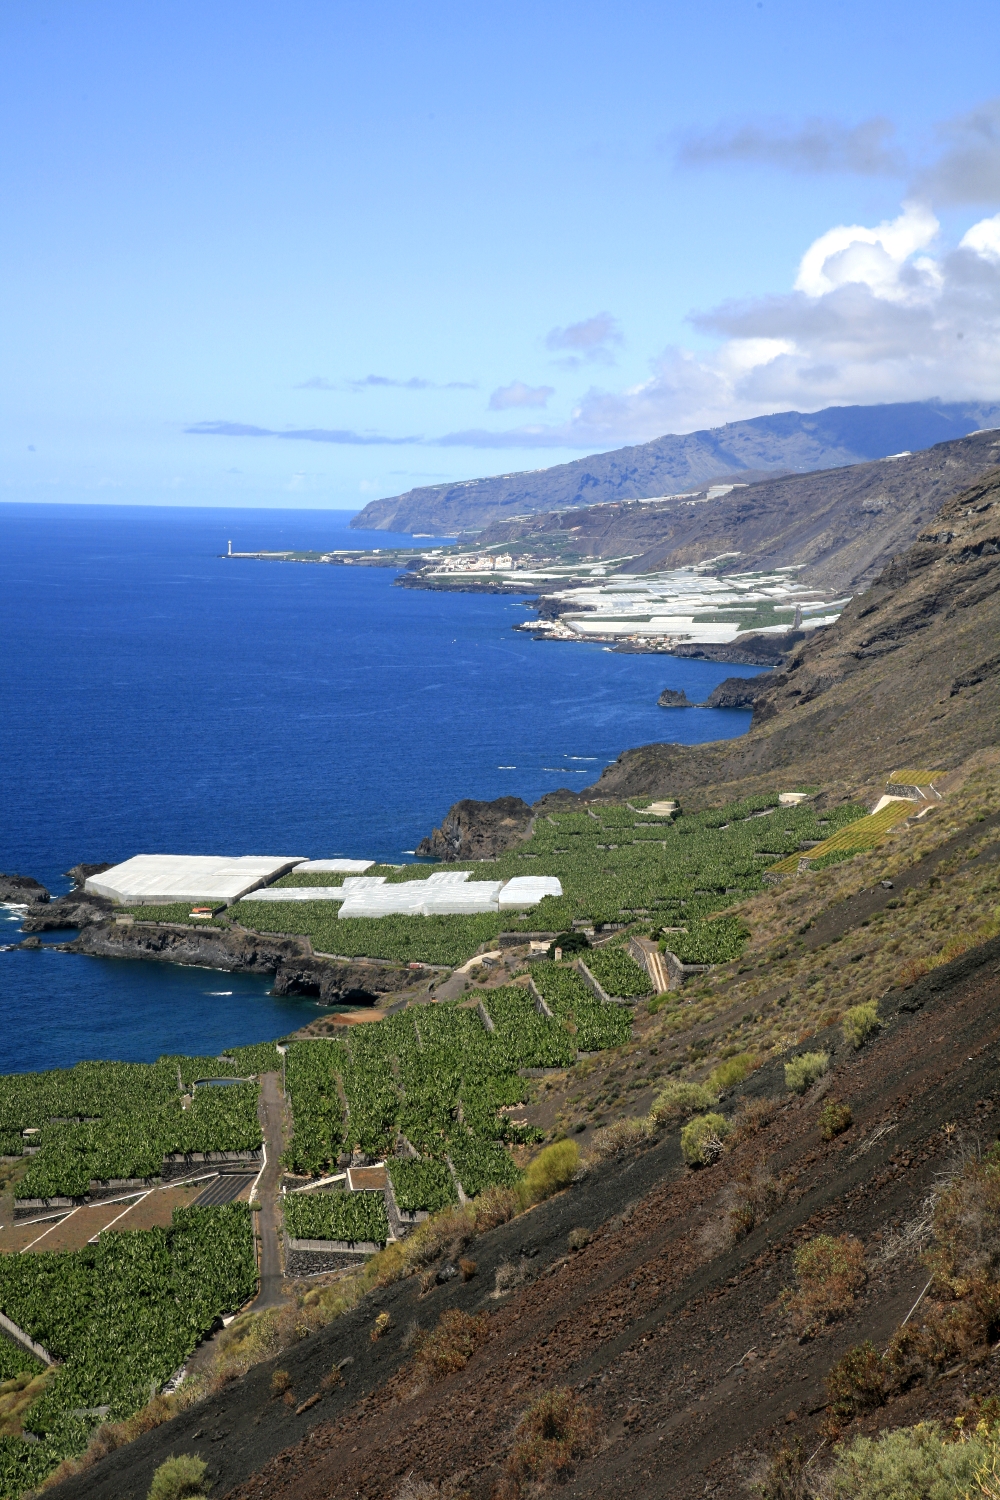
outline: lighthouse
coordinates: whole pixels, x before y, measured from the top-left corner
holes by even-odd
[[[227,555],[231,557],[232,555],[232,542],[230,539],[228,542],[228,551]]]

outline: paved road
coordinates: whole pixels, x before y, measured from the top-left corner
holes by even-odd
[[[285,1301],[279,1239],[281,1228],[281,1219],[278,1189],[282,1172],[280,1158],[285,1146],[284,1129],[284,1108],[281,1090],[281,1074],[276,1072],[262,1075],[258,1107],[258,1113],[265,1140],[267,1160],[256,1194],[262,1206],[257,1218],[261,1239],[260,1292],[252,1307],[255,1312],[279,1305]]]

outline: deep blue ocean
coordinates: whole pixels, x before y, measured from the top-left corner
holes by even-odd
[[[696,743],[745,733],[749,713],[660,709],[655,701],[664,686],[682,687],[695,702],[737,668],[656,656],[618,655],[595,644],[537,643],[511,626],[532,615],[519,601],[393,588],[393,570],[222,559],[229,539],[238,550],[406,545],[407,538],[348,530],[350,513],[0,504],[0,595],[3,599],[0,870],[35,876],[56,895],[71,888],[63,873],[76,862],[118,861],[140,852],[355,856],[400,862],[458,798],[537,797],[560,786],[582,789],[625,748],[656,740]],[[314,1002],[269,996],[269,980],[173,966],[100,960],[51,951],[0,951],[0,1072],[60,1066],[96,1056],[149,1061],[164,1051],[216,1053],[226,1045],[279,1036],[316,1015]],[[18,941],[17,917],[0,907],[0,942]]]

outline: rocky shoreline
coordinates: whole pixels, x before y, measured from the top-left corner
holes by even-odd
[[[0,875],[0,891],[15,890],[18,896],[6,895],[7,902],[28,905],[21,927],[26,936],[18,946],[28,951],[43,946],[38,933],[74,930],[79,934],[68,942],[49,945],[59,951],[95,957],[153,961],[254,974],[274,974],[273,994],[280,996],[310,996],[325,1005],[353,1004],[370,1006],[428,986],[436,971],[423,965],[420,969],[373,959],[343,959],[315,953],[308,937],[260,934],[235,925],[224,928],[121,920],[113,902],[75,890],[54,900],[36,881],[29,884],[45,894],[28,904],[18,884],[29,878]]]

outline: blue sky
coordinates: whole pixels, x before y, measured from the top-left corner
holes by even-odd
[[[345,4],[336,0],[80,3],[17,0],[0,9],[0,171],[2,175],[2,499],[352,508],[422,483],[546,465],[589,451],[774,410],[926,396],[1000,398],[1000,34],[994,5],[723,0],[682,3]]]

